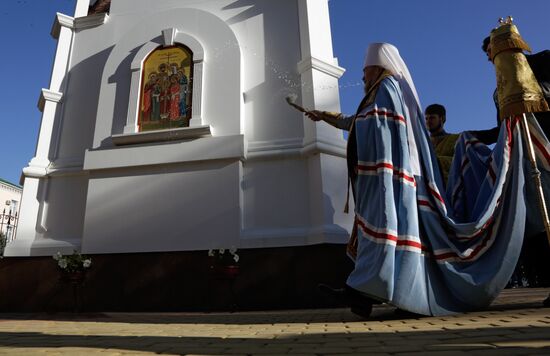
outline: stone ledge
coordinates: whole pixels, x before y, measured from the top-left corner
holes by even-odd
[[[203,126],[189,127],[167,130],[160,130],[143,132],[133,133],[118,134],[111,137],[114,144],[118,146],[157,142],[176,141],[190,139],[194,139],[204,137],[211,136],[211,129],[209,125]]]

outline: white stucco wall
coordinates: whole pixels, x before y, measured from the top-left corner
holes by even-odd
[[[60,42],[50,89],[42,93],[43,118],[39,143],[42,147],[24,171],[26,178],[21,227],[16,242],[7,247],[6,255],[42,255],[76,248],[88,253],[196,250],[223,247],[270,247],[346,241],[353,217],[342,213],[347,185],[344,141],[340,132],[323,123],[313,123],[285,104],[284,97],[290,93],[297,93],[305,107],[339,111],[338,77],[344,72],[333,58],[327,0],[226,0],[214,1],[168,0],[113,0],[109,16],[95,15],[75,19],[58,17],[54,33]],[[162,30],[172,30],[176,39],[192,41],[203,51],[200,114],[198,126],[211,132],[211,136],[186,140],[116,146],[112,138],[131,135],[136,92],[139,64],[149,50],[165,42]]]

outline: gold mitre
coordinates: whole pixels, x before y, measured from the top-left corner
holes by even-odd
[[[522,38],[511,17],[509,17],[505,20],[501,19],[499,27],[493,30],[490,37],[491,53],[491,59],[494,63],[496,71],[498,99],[501,119],[530,112],[535,112],[550,111],[541,89],[523,52],[525,50],[531,52],[530,47]]]

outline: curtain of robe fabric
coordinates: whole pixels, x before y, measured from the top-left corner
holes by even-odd
[[[374,298],[388,302],[400,308],[425,315],[442,315],[487,307],[506,285],[518,260],[526,228],[540,231],[541,221],[534,214],[526,215],[526,207],[536,206],[536,199],[526,183],[526,175],[531,171],[523,155],[524,147],[518,120],[508,120],[502,125],[499,140],[492,151],[465,133],[459,138],[448,184],[448,195],[444,192],[439,167],[420,113],[408,117],[401,88],[396,80],[390,76],[381,83],[375,102],[357,115],[355,131],[357,142],[356,218],[358,225],[358,254],[355,260],[355,268],[348,278],[348,285]],[[528,117],[534,136],[540,140],[537,146],[539,158],[546,160],[542,177],[548,182],[550,147],[533,117]],[[413,154],[419,157],[421,169],[419,174],[414,174],[411,168],[411,158]],[[417,148],[413,153],[409,148],[407,136],[412,131]]]

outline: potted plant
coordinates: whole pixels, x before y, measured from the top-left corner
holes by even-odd
[[[210,258],[210,269],[218,276],[230,279],[234,279],[239,273],[239,267],[238,263],[240,258],[235,247],[232,247],[229,249],[222,248],[218,249],[212,249],[208,251],[208,255]]]
[[[91,258],[81,254],[74,250],[72,255],[64,255],[58,252],[52,258],[57,261],[57,265],[60,270],[61,274],[61,280],[69,282],[73,284],[78,284],[82,283],[85,277],[85,273],[90,267],[92,263]]]

